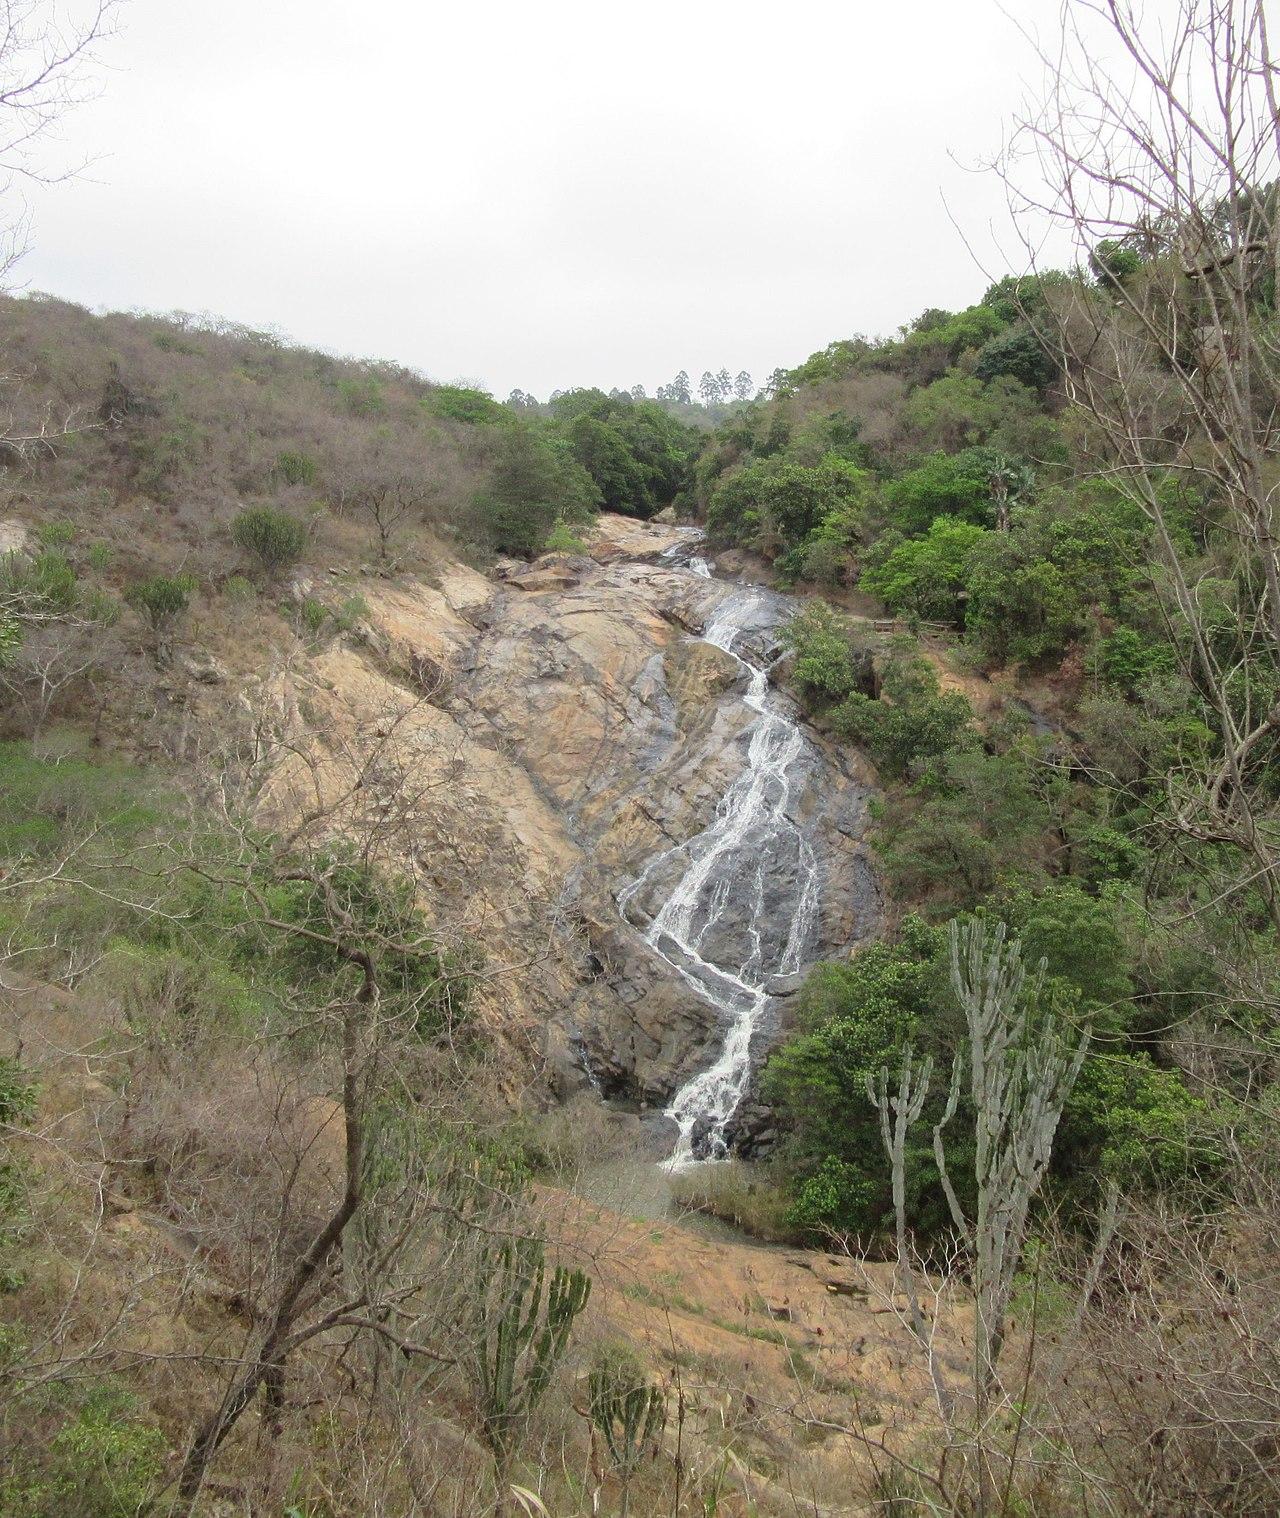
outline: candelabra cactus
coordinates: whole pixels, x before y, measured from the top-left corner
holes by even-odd
[[[656,1452],[656,1443],[666,1420],[665,1399],[660,1385],[646,1383],[639,1360],[624,1346],[617,1350],[599,1352],[588,1378],[588,1412],[592,1423],[602,1436],[610,1462],[621,1478],[620,1518],[628,1518],[630,1477],[648,1455]]]
[[[521,1426],[540,1401],[568,1345],[574,1321],[587,1304],[592,1280],[581,1270],[555,1267],[547,1284],[544,1244],[537,1237],[521,1236],[486,1248],[482,1253],[473,1341],[477,1389],[483,1434],[498,1464],[500,1476],[505,1476]]]

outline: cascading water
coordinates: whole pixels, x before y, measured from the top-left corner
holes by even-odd
[[[770,700],[767,671],[733,647],[745,628],[760,626],[762,592],[740,587],[719,604],[702,638],[737,659],[750,674],[744,701],[757,715],[748,731],[747,764],[720,800],[714,820],[703,832],[650,861],[642,875],[618,897],[621,911],[659,872],[679,858],[684,870],[649,923],[644,939],[724,1020],[725,1038],[717,1060],[678,1089],[665,1113],[678,1125],[678,1139],[665,1167],[680,1170],[700,1157],[721,1158],[726,1154],[725,1130],[750,1077],[750,1044],[768,1005],[767,983],[772,976],[796,974],[813,933],[818,907],[818,874],[813,848],[789,810],[793,799],[793,773],[809,745],[795,721]],[[709,564],[694,556],[687,567],[701,578],[712,578]],[[789,866],[768,871],[773,894],[766,890],[766,864]],[[787,882],[780,898],[777,881]]]

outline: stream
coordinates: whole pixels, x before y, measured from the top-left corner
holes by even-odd
[[[617,896],[621,912],[657,872],[681,871],[644,932],[645,941],[715,1012],[724,1037],[716,1060],[677,1088],[665,1113],[677,1126],[677,1141],[663,1168],[678,1172],[701,1160],[727,1156],[726,1129],[751,1077],[751,1043],[768,1012],[770,979],[799,972],[813,939],[819,904],[818,869],[813,847],[792,811],[794,773],[809,757],[809,740],[770,687],[767,666],[738,647],[744,633],[760,629],[777,595],[759,587],[737,586],[716,608],[701,638],[735,658],[748,676],[743,702],[756,715],[740,739],[747,744],[746,765],[719,800],[713,820],[703,831],[650,860],[641,875]],[[712,579],[709,562],[694,555],[684,566],[693,575]],[[768,870],[769,889],[764,865],[783,858],[789,868]]]

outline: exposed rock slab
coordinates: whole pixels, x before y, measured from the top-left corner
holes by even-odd
[[[280,711],[334,756],[392,713],[397,752],[419,778],[423,799],[408,862],[428,885],[441,921],[484,942],[491,964],[513,967],[483,986],[490,1016],[511,1039],[542,1050],[548,1084],[562,1095],[591,1081],[608,1094],[663,1104],[680,1081],[706,1063],[721,1034],[712,1008],[642,941],[641,931],[669,883],[659,869],[621,916],[616,897],[651,861],[709,826],[721,798],[743,767],[754,713],[744,701],[740,661],[694,637],[730,588],[691,573],[671,557],[694,543],[690,529],[605,517],[586,555],[552,555],[492,580],[460,565],[445,565],[431,583],[373,581],[361,588],[370,611],[360,635],[319,655],[304,674],[282,671],[270,688]],[[814,954],[842,953],[879,928],[879,890],[862,843],[868,787],[841,757],[816,740],[791,802],[820,862],[823,901]],[[777,654],[777,629],[791,611],[785,597],[764,597],[758,622],[743,633],[762,662]],[[775,1036],[784,1014],[781,1000],[762,1037]],[[782,901],[786,883],[780,876],[766,884]]]

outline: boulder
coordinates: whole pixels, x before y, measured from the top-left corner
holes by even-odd
[[[207,651],[185,655],[181,658],[181,667],[188,677],[200,684],[215,685],[225,683],[230,677],[230,673],[222,663]]]
[[[567,567],[554,566],[543,568],[533,568],[509,576],[506,583],[518,589],[528,592],[544,592],[564,590],[575,587],[579,582],[579,575]]]
[[[31,540],[30,530],[25,524],[15,519],[1,519],[0,524],[0,559],[12,554],[24,554],[28,552]]]

